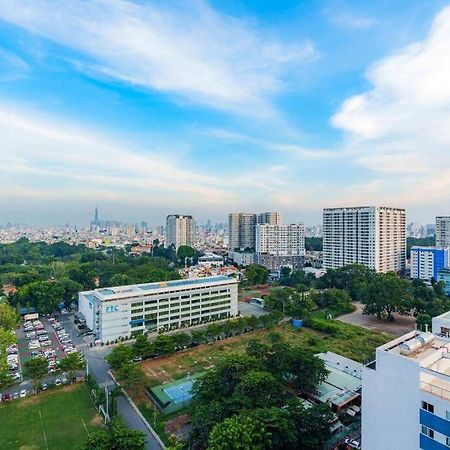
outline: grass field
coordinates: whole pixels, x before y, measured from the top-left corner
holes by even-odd
[[[85,385],[74,385],[61,389],[49,391],[21,400],[0,404],[0,449],[5,450],[62,450],[79,449],[86,439],[89,433],[100,427],[102,422],[93,405]]]
[[[189,373],[193,374],[207,370],[213,366],[223,355],[232,351],[243,352],[249,340],[256,339],[267,343],[270,332],[277,332],[281,334],[285,341],[310,349],[316,353],[327,351],[332,351],[360,362],[365,363],[373,356],[375,348],[390,340],[393,336],[334,320],[326,320],[318,313],[314,318],[319,325],[324,324],[328,331],[320,331],[306,327],[299,330],[295,329],[289,324],[280,325],[271,330],[263,330],[255,331],[211,344],[204,345],[180,352],[170,356],[142,362],[141,364],[148,378],[148,383],[150,387],[184,377]]]

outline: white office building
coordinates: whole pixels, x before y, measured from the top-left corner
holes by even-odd
[[[436,237],[436,247],[441,248],[450,247],[450,216],[437,216],[436,219],[436,225],[435,229]]]
[[[450,444],[450,312],[433,319],[432,332],[421,332],[413,331],[376,349],[376,361],[363,368],[362,409],[362,450],[448,450]]]
[[[177,250],[181,246],[194,246],[195,238],[195,221],[193,217],[189,215],[168,215],[166,221],[166,248],[173,244]]]
[[[384,207],[371,206],[363,207],[326,208],[323,212],[323,267],[327,269],[332,268],[337,268],[352,264],[363,264],[379,272],[386,272],[390,271],[401,272],[405,269],[406,257],[406,215],[404,209]]]
[[[272,272],[279,271],[281,267],[288,266],[295,270],[302,268],[304,266],[305,250],[305,240],[304,223],[297,224],[274,225],[266,224],[256,226],[256,259],[259,264],[263,265]]]
[[[223,276],[197,278],[105,288],[101,288],[79,293],[79,310],[86,319],[86,324],[102,342],[112,341],[118,338],[130,336],[149,331],[167,330],[173,328],[192,326],[205,321],[234,317],[238,314],[238,305],[237,280],[231,277]]]

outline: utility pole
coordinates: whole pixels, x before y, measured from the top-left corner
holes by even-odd
[[[106,403],[106,415],[109,419],[109,400],[108,395],[109,397],[109,392],[107,387],[105,387]]]

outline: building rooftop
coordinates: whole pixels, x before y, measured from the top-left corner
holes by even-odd
[[[362,386],[361,376],[363,365],[357,362],[332,352],[326,352],[315,355],[324,361],[329,374],[326,380],[319,384],[316,389],[316,396],[319,401],[325,403],[330,403],[339,408],[343,407],[349,402],[360,395],[360,390]]]
[[[176,288],[184,288],[188,286],[194,286],[214,283],[231,282],[237,282],[235,278],[227,276],[221,275],[217,276],[166,281],[149,283],[95,289],[92,291],[82,292],[87,298],[94,297],[101,300],[105,299],[106,300],[113,296],[115,298],[145,295],[145,293],[154,290]]]

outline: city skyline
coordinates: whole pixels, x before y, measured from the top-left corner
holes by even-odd
[[[407,209],[407,221],[433,223],[436,216],[449,214],[450,155],[447,149],[450,89],[447,82],[450,72],[450,7],[448,1],[424,2],[351,1],[283,2],[175,2],[148,5],[138,1],[51,2],[47,0],[24,1],[19,9],[13,0],[3,0],[0,5],[0,160],[1,166],[0,223],[17,222],[41,225],[90,222],[95,205],[110,219],[162,223],[165,215],[178,212],[193,215],[201,222],[209,218],[223,222],[230,211],[281,210],[287,222],[321,223],[322,208],[343,205],[382,205]]]

